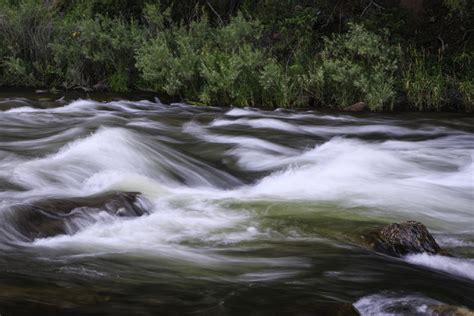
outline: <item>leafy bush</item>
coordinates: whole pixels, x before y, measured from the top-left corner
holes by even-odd
[[[0,52],[2,53],[0,61],[0,84],[7,85],[21,85],[22,83],[27,86],[44,85],[48,82],[50,77],[56,75],[53,65],[51,63],[51,52],[49,45],[53,37],[53,13],[37,1],[29,0],[25,0],[9,6],[4,4],[0,14]]]
[[[254,105],[260,103],[262,94],[259,78],[259,74],[263,69],[267,61],[264,50],[256,47],[261,35],[261,27],[258,20],[249,21],[240,14],[232,19],[229,24],[214,31],[213,46],[206,46],[202,53],[200,72],[203,79],[204,85],[200,97],[200,101],[209,104],[231,104],[239,106]]]
[[[285,67],[280,63],[275,60],[267,62],[260,75],[260,84],[263,90],[262,105],[267,106],[287,107],[298,106],[304,106],[308,104],[308,97],[305,93],[304,88],[302,83],[303,79],[304,71],[302,66],[298,64],[289,65],[288,67]]]
[[[205,104],[228,105],[232,104],[241,106],[255,104],[261,101],[262,94],[259,76],[267,61],[264,51],[253,44],[259,41],[261,29],[258,21],[248,21],[241,14],[222,27],[211,27],[206,17],[192,23],[188,26],[174,26],[165,30],[160,24],[165,21],[165,17],[154,17],[154,26],[158,31],[156,37],[137,51],[137,66],[148,86],[155,90],[164,92],[173,96],[180,96],[189,100],[201,102]]]
[[[444,5],[449,9],[450,13],[458,13],[462,14],[463,11],[466,10],[467,4],[467,0],[443,0]]]
[[[464,110],[471,112],[474,111],[474,51],[470,50],[466,50],[456,55],[453,59],[452,65],[450,65],[450,70],[454,72],[454,76],[456,79],[454,84],[460,93],[464,103]]]
[[[395,73],[398,67],[397,58],[398,49],[389,45],[383,37],[370,32],[360,25],[350,24],[349,32],[324,39],[325,45],[319,57],[311,66],[311,72],[306,79],[307,90],[314,96],[318,97],[324,104],[336,107],[343,107],[362,100],[367,103],[370,109],[375,111],[392,106],[395,95]]]
[[[38,83],[33,74],[29,72],[25,63],[21,58],[8,57],[3,60],[2,64],[3,72],[3,84],[13,86],[34,86],[38,84]]]
[[[412,49],[408,51],[407,65],[404,66],[403,77],[404,88],[406,92],[409,102],[415,106],[419,110],[439,110],[443,104],[447,91],[448,85],[448,81],[441,68],[440,63],[436,62],[432,67],[429,61],[424,54]]]
[[[102,16],[96,16],[95,19],[89,19],[79,20],[73,23],[62,25],[59,40],[51,44],[56,65],[64,75],[64,81],[62,85],[67,88],[89,86],[99,83],[109,84],[116,91],[125,91],[131,84],[135,70],[133,66],[135,62],[133,52],[143,40],[143,35],[140,29],[133,23],[129,24],[118,18],[113,19]]]
[[[461,93],[465,104],[465,110],[469,112],[470,112],[474,111],[474,80],[470,80],[460,81],[459,84],[459,90]]]
[[[164,26],[166,22],[166,15],[159,15],[155,7],[148,7],[150,18],[148,18],[153,33],[156,33],[155,37],[149,41],[144,43],[137,51],[136,58],[136,65],[147,87],[159,92],[165,93],[172,96],[179,96],[197,101],[202,82],[199,72],[201,52],[211,31],[207,19],[204,18],[198,21],[194,21],[188,27],[175,25],[167,30]]]

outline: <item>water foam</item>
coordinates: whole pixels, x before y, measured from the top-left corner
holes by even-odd
[[[341,138],[334,138],[322,145],[296,156],[279,157],[274,155],[270,160],[273,166],[287,166],[260,180],[255,186],[244,189],[243,195],[253,197],[263,197],[279,199],[303,199],[317,201],[340,201],[349,206],[365,206],[387,208],[393,211],[410,213],[414,216],[421,214],[467,225],[472,217],[472,195],[474,183],[466,181],[464,167],[441,173],[435,168],[430,168],[422,161],[414,160],[415,156],[406,156],[397,151],[386,150],[383,144],[366,142]],[[242,164],[247,161],[246,169],[256,169],[262,162],[247,158],[239,160]],[[442,183],[425,181],[428,178],[435,178],[449,175],[454,182]],[[443,159],[446,164],[452,164],[453,160],[448,152]],[[458,160],[463,160],[462,154],[458,152]],[[232,152],[242,154],[242,150]],[[464,157],[470,153],[464,152]],[[469,164],[466,168],[473,168]]]
[[[213,186],[212,180],[221,181],[233,181],[239,183],[236,179],[222,171],[213,169],[204,163],[183,155],[163,144],[157,142],[149,143],[146,138],[140,137],[134,132],[121,128],[100,128],[98,131],[87,137],[73,141],[61,148],[58,152],[45,157],[17,163],[11,172],[11,178],[20,185],[31,190],[43,191],[47,190],[51,194],[64,194],[87,195],[100,192],[108,187],[124,187],[116,183],[137,183],[141,180],[133,180],[133,177],[137,177],[150,183],[154,181],[170,186],[176,186],[179,182],[176,175],[183,181],[190,185],[201,186]],[[138,185],[135,189],[141,190],[144,185]],[[127,188],[134,189],[130,185],[126,185]]]
[[[450,257],[439,255],[431,255],[425,253],[421,254],[418,254],[407,256],[406,259],[410,263],[427,267],[444,272],[473,280],[474,280],[474,259],[470,259]]]
[[[50,238],[37,239],[33,244],[34,247],[46,247],[58,249],[67,249],[79,251],[83,251],[83,246],[87,244],[88,252],[94,252],[98,250],[111,252],[122,251],[172,258],[176,258],[197,263],[215,263],[234,259],[228,257],[212,254],[212,251],[199,250],[191,246],[186,246],[186,243],[199,243],[226,244],[239,242],[252,239],[258,232],[247,225],[252,213],[225,210],[217,205],[193,199],[174,198],[155,200],[150,215],[126,220],[105,214],[96,215],[94,224],[90,225],[73,235],[63,235]]]

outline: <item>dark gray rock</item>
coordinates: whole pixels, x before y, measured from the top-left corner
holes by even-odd
[[[343,110],[345,111],[352,112],[362,112],[366,110],[367,110],[367,104],[364,102],[358,102],[356,103],[344,108]]]
[[[93,84],[92,89],[95,91],[99,91],[103,92],[104,91],[108,91],[109,89],[109,88],[106,84],[102,83],[98,83],[94,85]]]
[[[435,254],[439,253],[442,250],[426,227],[421,223],[413,221],[408,221],[403,223],[393,223],[382,228],[376,235],[373,243],[373,247],[376,251],[397,257],[401,257],[410,254],[424,253]]]
[[[448,305],[442,304],[438,304],[440,305],[430,305],[429,308],[431,311],[433,316],[474,316],[474,311],[465,307],[459,306]]]
[[[91,223],[95,221],[94,216],[101,212],[105,212],[113,216],[126,217],[137,217],[148,213],[144,205],[139,199],[139,193],[131,192],[111,192],[108,193],[85,197],[71,198],[57,198],[47,199],[30,203],[20,204],[12,206],[7,210],[5,219],[14,230],[17,235],[16,239],[27,241],[31,241],[37,238],[41,238],[50,237],[62,234],[70,234],[74,233],[81,228],[81,223],[87,222]]]

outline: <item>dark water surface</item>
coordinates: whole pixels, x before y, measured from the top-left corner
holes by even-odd
[[[292,315],[321,314],[323,309],[350,302],[364,315],[431,315],[430,306],[443,303],[474,308],[474,122],[473,116],[454,114],[371,114],[357,115],[242,109],[221,109],[146,101],[32,100],[10,94],[0,98],[0,292],[0,315],[38,314],[191,315]],[[32,218],[18,215],[18,207],[30,207],[41,201],[99,196],[114,191],[141,192],[140,204],[149,214],[139,217],[115,216],[97,208],[81,207],[73,210],[77,216],[65,220],[66,232],[58,235],[30,237],[24,227],[35,227]],[[427,225],[441,245],[456,257],[416,255],[400,259],[383,256],[361,247],[359,235],[381,224],[417,219]]]

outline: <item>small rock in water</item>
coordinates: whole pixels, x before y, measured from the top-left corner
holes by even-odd
[[[408,221],[403,223],[393,223],[382,228],[379,232],[373,246],[375,250],[389,255],[399,257],[411,254],[423,253],[436,254],[440,252],[440,247],[435,240],[426,227],[421,223],[413,221]]]
[[[432,305],[428,308],[432,311],[432,315],[437,316],[474,316],[474,311],[469,309],[465,307],[448,305],[442,304],[438,304],[440,305]]]
[[[93,84],[92,89],[95,91],[107,91],[109,88],[106,84],[102,83],[98,83],[94,85]]]
[[[367,108],[367,104],[364,102],[358,102],[356,103],[351,105],[344,108],[344,111],[355,112],[361,112],[366,110]]]
[[[308,306],[307,305],[299,306],[295,309],[287,309],[283,308],[278,311],[280,312],[275,315],[299,315],[304,316],[309,315],[317,315],[340,316],[359,316],[360,314],[358,310],[350,303],[329,303],[317,302],[312,305]]]
[[[313,310],[312,311],[314,314],[311,315],[324,315],[345,316],[357,316],[361,314],[357,311],[357,310],[352,304],[346,303],[341,303],[337,304],[321,304]]]

